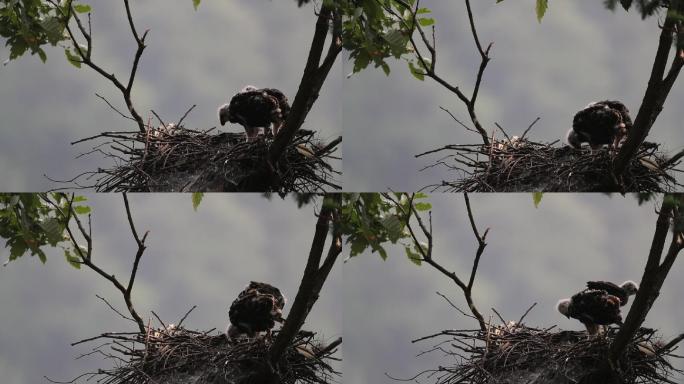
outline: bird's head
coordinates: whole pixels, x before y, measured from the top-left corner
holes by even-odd
[[[563,299],[561,299],[557,304],[557,309],[560,313],[569,318],[569,309],[571,301],[571,299],[567,298]]]
[[[224,104],[219,107],[218,112],[218,117],[219,121],[222,126],[226,124],[225,123],[229,121],[230,111],[229,104]]]
[[[244,93],[251,92],[258,90],[258,89],[256,86],[252,85],[246,85],[245,88],[244,86],[240,92],[240,93]]]
[[[637,283],[633,282],[635,281],[628,280],[621,284],[620,286],[625,290],[628,295],[633,295],[637,293],[639,288]]]
[[[566,136],[566,142],[572,147],[576,149],[582,148],[581,147],[581,145],[582,141],[579,134],[574,130],[575,129],[570,128]]]

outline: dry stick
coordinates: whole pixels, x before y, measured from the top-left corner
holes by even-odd
[[[341,230],[339,226],[338,210],[341,203],[341,194],[325,194],[323,206],[317,220],[314,236],[307,262],[299,288],[285,323],[279,333],[269,351],[269,361],[273,366],[280,360],[287,347],[302,327],[311,309],[318,298],[321,289],[335,261],[341,252],[342,248]],[[332,239],[327,255],[321,265],[321,260],[331,223],[333,228]],[[332,200],[333,205],[329,204],[328,199]]]
[[[669,72],[665,76],[665,69],[673,40],[673,36],[677,28],[682,28],[682,24],[677,15],[677,8],[684,9],[684,0],[673,0],[668,10],[665,22],[661,30],[658,47],[647,88],[637,115],[626,141],[622,146],[614,162],[614,175],[622,176],[631,160],[636,154],[638,149],[646,138],[656,119],[661,111],[671,89],[680,71],[684,65],[684,50],[676,50]],[[678,39],[684,39],[684,32],[680,31]]]
[[[132,19],[132,15],[129,4],[129,0],[123,0],[129,25],[135,40],[137,46],[128,80],[125,85],[113,74],[106,71],[92,60],[92,40],[90,14],[88,14],[88,30],[84,27],[83,23],[75,10],[71,6],[66,14],[54,1],[50,0],[68,21],[73,16],[79,31],[87,43],[85,50],[80,46],[72,29],[67,23],[65,28],[70,39],[77,53],[80,58],[79,63],[86,65],[108,80],[121,92],[127,107],[137,124],[140,132],[145,132],[145,123],[134,107],[131,94],[140,59],[145,48],[145,41],[148,31],[145,31],[141,38],[138,34]]]
[[[137,234],[132,218],[127,199],[124,193],[124,198],[127,216],[131,230],[138,246],[128,286],[126,287],[113,275],[107,273],[92,262],[92,227],[89,214],[88,227],[87,232],[75,211],[73,204],[74,195],[72,193],[67,209],[66,214],[59,208],[57,208],[60,213],[66,220],[66,229],[72,243],[78,254],[81,259],[81,263],[85,265],[113,284],[122,294],[128,310],[134,320],[137,324],[141,333],[145,333],[145,326],[143,321],[134,308],[131,298],[131,293],[140,258],[145,250],[144,242],[147,236],[146,232],[141,240]],[[75,219],[79,231],[87,243],[87,250],[83,251],[77,242],[69,225],[68,224],[71,218]]]
[[[684,234],[681,230],[684,220],[679,210],[684,209],[684,194],[675,195],[667,194],[663,198],[663,202],[658,217],[650,251],[637,294],[624,323],[621,327],[610,348],[609,361],[612,367],[617,367],[617,362],[625,351],[626,347],[634,336],[644,321],[651,307],[659,295],[662,286],[678,254],[684,247]],[[675,220],[672,225],[674,230],[671,243],[662,263],[661,262],[666,240],[671,224],[671,219]],[[680,205],[677,207],[672,206],[675,202]]]
[[[458,277],[455,272],[451,272],[435,261],[432,256],[433,244],[432,225],[431,212],[429,212],[429,224],[427,227],[422,218],[418,213],[413,203],[414,194],[409,197],[409,213],[404,211],[399,201],[396,201],[386,194],[383,195],[393,202],[399,210],[403,212],[406,218],[406,226],[412,238],[414,243],[421,254],[424,262],[436,269],[444,275],[451,279],[454,283],[460,287],[463,292],[465,298],[471,312],[478,322],[482,331],[486,333],[487,327],[484,318],[477,308],[472,297],[472,289],[480,258],[487,244],[485,241],[489,229],[487,228],[481,237],[474,220],[469,200],[468,195],[464,193],[465,200],[471,227],[478,242],[478,247],[467,285]],[[428,241],[428,246],[426,251],[421,245],[410,222],[411,214],[415,217],[422,232]]]
[[[684,340],[684,333],[683,333],[673,339],[672,340],[661,347],[655,352],[658,352],[667,351],[671,349],[677,344],[683,340]]]
[[[280,158],[288,145],[294,137],[296,132],[302,125],[312,106],[317,99],[321,88],[331,68],[342,49],[341,34],[341,17],[339,13],[327,6],[323,5],[317,20],[313,39],[304,71],[297,93],[292,104],[291,110],[285,122],[284,126],[279,132],[270,148],[268,157],[270,164],[275,164]],[[332,25],[333,33],[331,42],[325,58],[321,61],[328,31]]]
[[[453,93],[466,105],[470,118],[481,137],[485,145],[489,145],[490,141],[487,132],[480,123],[475,110],[475,106],[485,69],[491,59],[489,55],[492,43],[489,44],[486,49],[483,49],[478,36],[472,11],[470,0],[465,0],[472,35],[481,60],[476,77],[476,81],[470,98],[464,94],[459,87],[449,83],[435,72],[437,55],[433,26],[432,41],[430,41],[422,27],[417,21],[417,12],[419,8],[419,0],[412,8],[408,3],[403,0],[396,1],[412,14],[412,21],[409,41],[414,51],[415,55],[425,72],[421,74],[432,79]],[[414,29],[418,31],[422,41],[430,53],[429,61],[421,52],[413,36]],[[402,20],[405,20],[391,9],[384,8]]]

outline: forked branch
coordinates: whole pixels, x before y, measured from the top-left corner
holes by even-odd
[[[660,33],[659,42],[647,88],[632,128],[631,128],[626,141],[622,146],[614,162],[614,174],[619,177],[623,174],[631,160],[636,154],[638,149],[645,140],[663,107],[670,91],[679,73],[684,65],[684,22],[682,18],[684,14],[684,0],[672,0],[668,6],[666,18]],[[675,38],[678,43],[669,69],[666,74],[666,68]]]
[[[477,308],[472,297],[472,291],[480,259],[487,244],[486,239],[489,229],[488,227],[481,235],[475,223],[468,195],[464,193],[465,202],[471,227],[478,243],[478,247],[476,251],[470,275],[467,281],[462,279],[454,272],[447,269],[433,258],[433,245],[432,221],[431,210],[428,214],[428,221],[427,225],[418,212],[413,202],[415,194],[405,196],[409,198],[408,210],[404,208],[400,200],[396,199],[388,194],[383,194],[383,196],[394,203],[398,210],[403,213],[406,226],[410,234],[412,240],[421,257],[420,261],[426,263],[453,281],[462,291],[469,308],[473,316],[477,320],[482,331],[487,331],[487,326],[483,316]],[[423,237],[427,240],[427,246],[423,246],[418,234],[418,232],[411,220],[413,216]]]
[[[449,82],[436,72],[437,54],[434,26],[430,38],[418,21],[418,11],[420,7],[420,1],[416,1],[413,6],[403,0],[395,0],[410,13],[410,21],[408,21],[390,7],[385,6],[385,10],[404,22],[405,26],[410,29],[410,44],[416,59],[422,70],[419,74],[429,77],[454,94],[465,104],[470,118],[475,128],[480,135],[485,145],[489,145],[490,140],[486,131],[478,119],[475,108],[476,103],[485,70],[491,58],[489,54],[493,43],[488,44],[484,49],[478,35],[475,23],[470,0],[465,0],[471,33],[481,59],[472,93],[469,97],[460,87]],[[415,31],[417,31],[423,46],[429,52],[426,56],[421,50],[421,45],[415,37]]]
[[[337,258],[342,250],[342,236],[339,222],[340,218],[341,194],[326,194],[323,199],[323,205],[319,214],[309,255],[302,279],[291,309],[285,322],[269,351],[271,364],[275,365],[281,358],[287,347],[300,330],[317,299],[324,284]],[[332,226],[331,242],[328,247],[327,255],[323,258],[326,240]]]
[[[342,30],[342,22],[341,15],[336,9],[323,5],[318,16],[313,39],[302,78],[300,83],[289,114],[283,128],[279,132],[269,150],[269,160],[271,164],[275,164],[283,154],[288,144],[293,138],[296,132],[303,124],[311,108],[317,99],[321,88],[327,77],[342,48],[341,34]],[[331,38],[326,55],[323,58],[327,35],[332,30]]]
[[[625,349],[644,321],[651,307],[659,295],[662,286],[677,256],[684,247],[684,194],[665,195],[659,212],[651,247],[638,292],[623,325],[612,343],[609,358],[614,367]],[[672,238],[667,251],[663,257],[668,232],[672,232]]]
[[[136,242],[138,248],[135,255],[133,264],[128,282],[124,284],[113,275],[105,271],[94,262],[92,257],[93,245],[91,218],[90,214],[88,217],[87,227],[81,220],[77,214],[73,205],[74,195],[69,196],[63,195],[69,202],[66,209],[62,209],[58,204],[46,198],[46,202],[52,205],[67,224],[65,228],[69,236],[69,240],[72,244],[79,259],[79,263],[91,269],[107,280],[111,282],[122,295],[125,303],[133,321],[136,323],[141,333],[145,333],[146,328],[142,319],[134,308],[132,300],[132,291],[140,260],[146,248],[145,243],[148,231],[140,238],[135,227],[127,196],[124,192],[123,198],[128,222],[133,236]],[[83,247],[79,244],[74,232],[77,230],[81,237],[86,242],[87,246]],[[76,223],[76,229],[72,229],[70,223]]]
[[[88,14],[87,25],[87,29],[83,21],[73,7],[69,7],[67,12],[62,14],[65,20],[69,20],[73,17],[76,23],[75,29],[66,22],[66,32],[71,42],[78,57],[77,63],[86,65],[103,77],[111,82],[121,93],[127,108],[132,117],[136,122],[140,132],[145,132],[145,124],[142,118],[135,108],[132,99],[132,90],[141,57],[146,46],[145,41],[148,33],[147,29],[142,35],[138,33],[134,23],[129,0],[123,0],[124,5],[129,27],[136,43],[137,48],[133,58],[131,69],[127,80],[123,82],[117,78],[114,74],[107,71],[92,59],[93,46],[90,14]],[[53,0],[48,0],[57,10],[62,10],[57,1]],[[86,40],[86,45],[84,48],[79,42],[79,38]],[[80,37],[76,35],[80,33]]]

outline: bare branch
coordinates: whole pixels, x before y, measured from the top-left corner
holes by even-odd
[[[439,263],[435,261],[432,254],[433,246],[433,241],[431,211],[429,214],[429,226],[426,225],[413,204],[414,195],[409,195],[409,212],[406,212],[399,201],[394,199],[386,193],[384,196],[394,203],[398,210],[404,214],[406,226],[417,249],[421,253],[422,261],[426,263],[450,279],[462,290],[469,308],[474,317],[478,322],[483,331],[487,331],[487,326],[484,318],[477,308],[472,297],[472,289],[480,258],[486,246],[485,239],[488,232],[488,228],[481,237],[476,225],[475,225],[472,212],[467,194],[464,194],[468,215],[473,231],[478,242],[478,248],[474,260],[470,276],[467,284],[454,272],[448,270]],[[424,237],[428,240],[428,246],[425,251],[418,238],[411,222],[411,216],[415,217],[422,232]]]
[[[138,325],[140,332],[145,333],[145,326],[143,321],[136,311],[132,302],[131,295],[133,284],[137,270],[139,261],[145,249],[144,243],[147,233],[140,239],[139,239],[133,223],[126,195],[124,198],[128,220],[134,237],[138,245],[138,250],[136,254],[129,281],[126,288],[113,274],[107,273],[93,262],[92,257],[93,244],[91,220],[89,214],[88,221],[88,228],[87,231],[77,214],[73,205],[74,197],[73,193],[70,197],[67,197],[68,203],[65,211],[60,206],[48,199],[47,200],[56,210],[59,215],[64,219],[66,224],[65,228],[69,236],[69,239],[80,259],[81,264],[86,266],[113,284],[118,291],[122,294],[128,310],[132,318]],[[87,247],[84,251],[79,244],[69,224],[73,218],[76,223],[79,233],[87,243]]]
[[[450,83],[436,73],[437,52],[435,44],[434,27],[432,31],[432,39],[429,39],[423,28],[417,21],[417,12],[419,8],[419,1],[413,7],[403,0],[399,0],[398,3],[411,13],[411,24],[406,23],[405,19],[388,6],[384,6],[385,10],[401,20],[404,20],[404,26],[409,27],[411,32],[409,41],[414,52],[414,54],[424,71],[422,74],[432,79],[445,88],[453,93],[465,104],[471,120],[477,131],[481,135],[484,145],[489,145],[490,140],[486,131],[480,123],[475,110],[475,106],[485,69],[491,59],[489,55],[492,43],[489,44],[486,49],[482,48],[475,24],[474,17],[472,12],[470,0],[465,1],[468,14],[470,27],[472,36],[481,59],[477,73],[474,87],[470,97],[466,96],[459,87]],[[427,49],[429,53],[429,58],[423,55],[418,44],[413,36],[414,31],[418,32],[423,44]]]
[[[128,79],[125,85],[114,74],[110,73],[97,64],[92,59],[92,53],[93,49],[91,29],[90,13],[88,16],[88,28],[86,29],[77,13],[71,6],[65,14],[60,6],[55,8],[68,20],[73,17],[77,26],[77,30],[87,43],[85,50],[80,46],[74,30],[67,24],[65,28],[71,42],[80,59],[80,63],[89,67],[112,83],[121,93],[128,110],[138,126],[140,132],[145,132],[145,123],[134,107],[131,94],[140,59],[145,48],[144,42],[148,32],[147,30],[140,38],[133,22],[129,4],[129,0],[123,0],[125,6],[130,28],[137,45]]]
[[[669,342],[659,348],[657,352],[665,351],[669,351],[670,350],[680,342],[684,339],[684,333],[683,333],[673,339]]]

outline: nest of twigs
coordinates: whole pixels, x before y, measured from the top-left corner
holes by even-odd
[[[101,142],[84,155],[98,154],[115,161],[114,167],[85,173],[75,180],[79,186],[91,188],[101,192],[121,191],[154,192],[162,191],[241,192],[249,191],[285,193],[292,192],[321,192],[341,187],[336,184],[335,177],[340,174],[329,164],[342,138],[323,144],[312,131],[299,130],[289,144],[277,164],[268,165],[266,157],[273,138],[261,136],[255,141],[246,142],[244,133],[213,133],[209,131],[197,131],[170,124],[159,128],[148,127],[147,132],[106,132],[74,143],[97,140]]]
[[[539,329],[511,322],[509,324],[490,327],[488,333],[481,330],[448,330],[418,340],[443,339],[432,351],[438,350],[459,360],[452,366],[441,367],[424,373],[436,379],[437,384],[473,383],[526,384],[568,384],[572,383],[593,384],[616,382],[627,384],[672,382],[672,375],[680,372],[667,362],[666,357],[676,357],[669,351],[658,351],[661,341],[656,339],[655,330],[641,327],[627,347],[626,351],[619,361],[617,371],[605,372],[609,347],[619,328],[610,328],[605,334],[590,337],[586,332],[568,331],[552,332],[553,328]]]
[[[675,172],[682,172],[676,168],[680,163],[676,158],[673,162],[658,150],[659,144],[644,142],[620,179],[613,176],[613,161],[616,154],[606,149],[592,151],[587,148],[577,149],[567,146],[554,146],[559,142],[545,143],[535,142],[528,139],[513,137],[512,139],[494,140],[488,145],[479,144],[449,145],[416,156],[447,152],[447,154],[428,167],[443,166],[461,173],[463,178],[453,181],[446,181],[426,187],[429,189],[450,192],[528,192],[532,191],[551,192],[670,192],[682,186],[671,174]]]
[[[267,337],[245,338],[238,341],[229,340],[224,334],[210,334],[206,332],[199,332],[172,325],[158,329],[152,329],[146,333],[107,333],[87,341],[104,341],[89,354],[104,355],[117,363],[115,368],[82,375],[87,380],[96,379],[98,383],[111,384],[163,383],[170,384],[271,384],[323,384],[332,383],[339,374],[328,363],[335,359],[336,345],[324,346],[314,338],[313,332],[301,331],[288,346],[284,356],[272,370],[268,369],[267,355],[271,342]],[[273,338],[278,334],[275,330]]]

